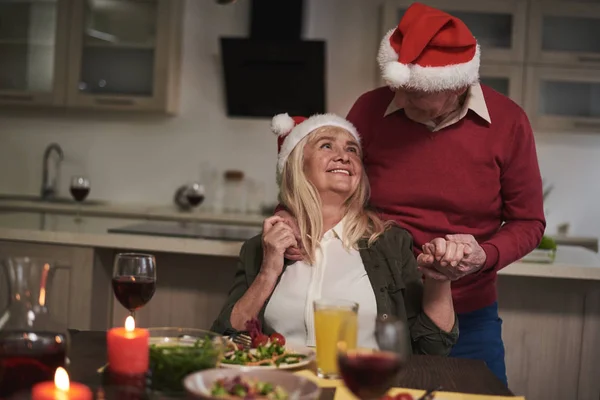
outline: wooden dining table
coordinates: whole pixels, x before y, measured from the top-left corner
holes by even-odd
[[[469,394],[504,396],[508,397],[513,396],[512,392],[489,370],[483,361],[434,356],[414,355],[399,376],[396,387],[427,390],[436,388],[441,386],[444,392],[455,392]],[[83,383],[93,388],[99,388],[102,383],[102,376],[97,370],[106,364],[106,331],[70,331],[71,339],[69,354],[69,374],[72,380]],[[298,373],[317,381],[323,388],[320,400],[333,400],[336,392],[343,384],[339,381],[331,380],[327,381],[318,379],[314,374],[313,367]]]

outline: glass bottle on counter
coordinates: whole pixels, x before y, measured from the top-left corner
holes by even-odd
[[[8,293],[7,303],[0,317],[0,398],[8,398],[21,392],[29,390],[35,384],[42,381],[53,380],[57,367],[66,367],[69,338],[66,323],[61,323],[51,315],[48,303],[56,270],[65,267],[58,267],[51,263],[41,260],[25,257],[16,257],[0,260],[0,272],[5,278],[0,281],[0,293]],[[6,302],[4,297],[0,302]]]
[[[247,200],[246,213],[258,215],[262,213],[262,208],[264,201],[264,192],[265,190],[264,185],[262,182],[252,179],[247,179],[247,185],[246,183],[247,191]]]
[[[244,179],[244,172],[237,170],[229,170],[224,172],[224,211],[230,213],[244,213],[246,210],[246,189]]]

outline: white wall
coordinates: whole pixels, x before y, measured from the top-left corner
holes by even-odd
[[[262,119],[227,119],[224,111],[218,45],[218,37],[225,35],[245,35],[248,27],[248,2],[240,1],[232,6],[220,6],[209,0],[188,0],[184,28],[183,88],[182,111],[178,118],[82,116],[77,118],[17,116],[0,118],[0,193],[39,193],[42,154],[46,145],[53,141],[59,142],[67,154],[63,166],[61,190],[66,195],[69,175],[85,172],[92,180],[92,197],[125,202],[168,203],[179,183],[198,178],[202,160],[220,169],[235,168],[243,169],[250,177],[265,181],[268,200],[275,200],[275,137],[268,131],[269,121]],[[327,98],[329,111],[344,115],[358,95],[376,85],[376,52],[379,41],[379,0],[307,0],[305,37],[327,40],[328,90]],[[556,187],[548,202],[549,231],[553,231],[558,223],[571,222],[573,234],[600,236],[600,158],[600,135],[565,135],[537,136],[543,176]]]

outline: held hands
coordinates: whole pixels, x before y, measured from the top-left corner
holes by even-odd
[[[284,254],[287,248],[297,245],[297,241],[291,227],[286,223],[284,219],[278,216],[273,216],[265,220],[263,224],[262,240],[263,248],[263,261],[261,269],[261,273],[267,274],[271,274],[277,277],[282,273],[284,261]]]
[[[287,248],[284,255],[286,259],[293,261],[300,261],[304,258],[301,238],[300,237],[300,233],[296,219],[288,212],[284,210],[280,210],[274,215],[281,218],[282,218],[285,222],[292,230],[294,234],[296,240],[296,244]]]
[[[446,235],[445,238],[437,238],[423,245],[423,253],[418,256],[417,260],[420,270],[428,277],[437,280],[456,280],[475,272],[482,268],[486,260],[486,255],[484,251],[472,235],[462,234]]]

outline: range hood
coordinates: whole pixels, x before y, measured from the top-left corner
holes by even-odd
[[[326,47],[324,41],[308,41],[302,39],[304,0],[252,0],[250,10],[250,34],[248,38],[221,37],[221,48],[225,95],[227,114],[232,117],[264,117],[269,118],[281,112],[287,112],[291,115],[309,115],[325,112],[325,57]]]

